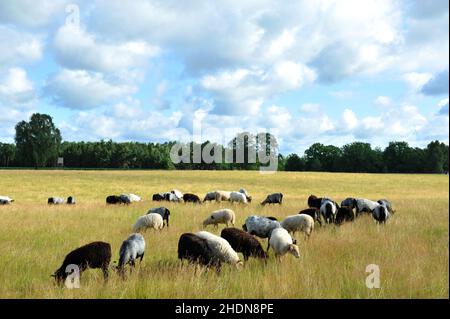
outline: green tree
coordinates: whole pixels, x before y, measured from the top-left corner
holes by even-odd
[[[445,170],[448,170],[448,146],[436,140],[428,144],[425,150],[425,172],[432,173],[441,173]]]
[[[294,153],[287,156],[285,162],[285,170],[288,171],[304,171],[305,169],[305,160]]]
[[[15,157],[16,149],[15,145],[13,144],[0,143],[0,166],[7,167],[8,167]]]
[[[61,135],[59,129],[55,127],[52,119],[49,115],[36,113],[31,116],[30,122],[22,121],[16,125],[16,133],[15,140],[19,157],[23,160],[26,165],[32,165],[36,168],[45,166],[56,163],[61,142]]]

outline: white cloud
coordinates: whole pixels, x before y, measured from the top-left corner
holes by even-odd
[[[410,72],[403,75],[403,78],[408,84],[413,91],[420,91],[423,86],[432,78],[432,74],[430,73],[429,73]]]
[[[351,110],[349,109],[345,109],[342,115],[342,122],[346,125],[344,125],[343,129],[347,131],[350,131],[354,129],[358,126],[358,120],[355,113]]]
[[[101,73],[95,73],[82,70],[72,70],[64,69],[47,80],[45,89],[46,95],[52,99],[54,104],[60,106],[75,109],[89,109],[98,107],[112,100],[118,99],[135,92],[136,88],[132,86],[120,84],[114,84],[107,81]]]
[[[390,98],[386,96],[379,96],[375,99],[374,103],[379,106],[383,107],[387,107],[391,106],[392,102]]]
[[[25,70],[21,68],[10,68],[7,73],[2,79],[0,76],[0,101],[4,101],[5,105],[15,106],[19,106],[23,107],[29,103],[35,98],[35,94],[33,84],[28,78]]]
[[[10,28],[0,25],[0,70],[5,67],[13,66],[19,64],[29,64],[38,61],[42,56],[43,44],[40,36],[39,36],[24,32],[20,32]]]
[[[317,112],[321,109],[319,104],[311,103],[306,103],[302,105],[301,104],[300,111],[303,112]]]
[[[65,17],[65,6],[72,1],[66,0],[60,0],[56,1],[52,0],[15,0],[13,1],[0,1],[0,23],[9,23],[26,27],[30,27],[30,28],[42,26],[49,23],[52,18],[58,13],[61,17]]]

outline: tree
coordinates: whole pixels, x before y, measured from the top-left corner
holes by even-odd
[[[425,153],[425,172],[432,173],[441,173],[445,170],[448,170],[448,146],[436,140],[428,144]]]
[[[314,171],[320,170],[329,171],[336,171],[336,161],[341,157],[341,151],[338,147],[331,145],[326,146],[320,143],[315,143],[308,148],[305,152],[305,157],[306,161],[307,169]]]
[[[55,127],[52,119],[49,115],[36,113],[31,116],[30,122],[22,121],[16,125],[16,133],[15,140],[18,154],[25,165],[32,165],[36,168],[45,166],[56,163],[61,142],[61,135],[59,129]]]
[[[10,144],[0,143],[0,167],[2,166],[7,168],[14,159],[16,151],[16,149],[14,144]]]
[[[376,157],[377,153],[372,149],[370,143],[356,142],[352,142],[354,143],[347,144],[342,147],[342,156],[340,164],[340,168],[344,171],[353,172],[377,172],[377,168],[375,164],[377,162]]]
[[[305,169],[305,160],[294,153],[287,156],[285,162],[285,170],[288,171],[304,171]]]

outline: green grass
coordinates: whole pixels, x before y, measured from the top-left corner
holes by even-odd
[[[15,204],[0,207],[0,298],[448,298],[449,276],[449,181],[446,175],[403,175],[296,173],[281,172],[264,176],[256,172],[224,171],[63,171],[7,170],[0,172],[0,194],[11,196],[16,200]],[[286,254],[279,263],[271,254],[267,264],[251,259],[241,271],[225,265],[221,273],[181,263],[177,260],[177,242],[181,233],[199,231],[203,219],[212,211],[222,207],[230,207],[236,212],[237,222],[239,229],[247,216],[252,214],[269,215],[282,218],[306,207],[306,199],[311,194],[328,196],[339,202],[347,196],[364,197],[374,199],[387,198],[392,201],[397,212],[385,227],[376,225],[370,217],[361,217],[353,223],[337,227],[331,226],[317,227],[307,243],[302,236],[297,235],[301,254],[300,260]],[[164,204],[172,211],[171,229],[145,232],[147,251],[142,265],[123,281],[113,272],[108,283],[104,285],[100,270],[89,270],[82,274],[80,289],[56,288],[50,275],[59,267],[66,254],[73,249],[89,242],[99,240],[110,242],[113,249],[113,260],[117,260],[120,244],[131,232],[131,228],[136,218],[159,204],[151,202],[151,194],[175,188],[203,196],[206,192],[217,189],[236,190],[244,186],[253,196],[254,202],[247,206],[211,203],[199,206],[188,204]],[[131,192],[142,196],[144,201],[128,206],[105,206],[105,195]],[[367,264],[378,264],[381,272],[381,289],[368,289],[365,285]],[[73,207],[61,206],[49,207],[46,203],[47,196],[75,196],[79,204]],[[280,191],[285,194],[283,206],[262,207],[258,204],[268,193]],[[211,227],[206,229],[219,235],[222,227],[217,230]],[[261,243],[266,247],[266,239]]]

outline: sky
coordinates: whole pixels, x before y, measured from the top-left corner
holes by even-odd
[[[391,141],[407,141],[411,146],[424,147],[432,140],[449,141],[449,0],[398,1],[394,0],[240,1],[159,1],[135,0],[127,3],[117,0],[76,1],[34,0],[0,0],[0,142],[13,142],[16,123],[36,112],[50,114],[66,141],[96,141],[102,139],[149,142],[208,140],[225,144],[237,132],[270,132],[277,138],[281,153],[301,153],[314,142],[340,146],[353,141],[369,142],[374,147],[385,147]]]

